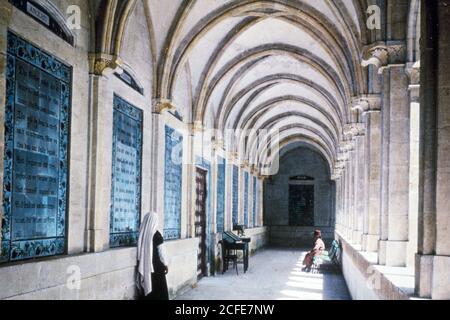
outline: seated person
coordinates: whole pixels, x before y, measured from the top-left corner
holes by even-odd
[[[312,250],[307,254],[303,262],[304,267],[303,271],[309,271],[313,265],[314,263],[315,258],[321,257],[325,249],[325,245],[322,239],[321,232],[320,230],[316,230],[314,233],[314,246]]]

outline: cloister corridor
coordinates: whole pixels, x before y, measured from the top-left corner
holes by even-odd
[[[201,279],[195,287],[178,296],[177,300],[237,300],[241,301],[250,300],[351,300],[350,295],[344,279],[341,274],[331,270],[318,273],[309,273],[302,271],[302,262],[307,251],[298,249],[290,249],[270,248],[259,252],[251,259],[249,271],[244,275],[242,265],[238,265],[239,276],[232,267],[225,275]]]
[[[450,300],[450,0],[0,0],[0,300],[281,300]],[[301,270],[306,252],[320,256],[324,246],[333,251],[332,264],[313,274]],[[238,276],[232,267],[223,275],[224,265],[242,255],[250,267],[245,275],[240,263]]]

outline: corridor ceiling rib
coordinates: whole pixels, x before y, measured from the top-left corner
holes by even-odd
[[[313,144],[333,166],[343,140],[345,126],[358,120],[352,108],[353,98],[367,92],[366,71],[361,66],[363,47],[371,36],[365,25],[366,1],[333,1],[329,0],[313,1],[259,1],[255,0],[227,1],[187,0],[182,2],[161,52],[157,83],[157,99],[171,101],[178,108],[185,121],[219,131],[215,139],[223,142],[226,129],[238,130],[279,129],[284,143],[301,141]],[[226,150],[232,152],[243,147],[246,159],[257,159],[264,151],[264,146],[259,145],[252,134],[247,140],[245,134],[240,134],[232,141],[227,141]],[[185,77],[190,79],[191,105],[179,105],[177,101],[186,101],[179,96]],[[183,77],[185,70],[191,70],[191,74]]]

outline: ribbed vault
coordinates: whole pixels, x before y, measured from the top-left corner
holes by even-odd
[[[346,125],[356,121],[356,115],[351,109],[353,98],[367,92],[367,71],[360,66],[365,44],[371,42],[372,35],[365,26],[367,3],[363,1],[257,1],[253,0],[233,1],[200,1],[184,1],[177,13],[177,22],[172,25],[163,48],[157,75],[157,99],[172,101],[185,122],[189,122],[207,129],[215,129],[215,141],[222,145],[226,151],[239,154],[240,158],[260,168],[265,162],[273,160],[273,153],[266,154],[268,148],[281,149],[296,143],[306,143],[319,152],[327,159],[332,170],[342,144]],[[190,69],[190,106],[177,101],[187,101],[178,95],[186,80],[182,75],[185,69]],[[257,130],[276,131],[277,137],[261,141]],[[228,133],[231,129],[236,133],[230,139]]]

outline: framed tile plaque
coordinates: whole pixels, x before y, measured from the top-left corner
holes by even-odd
[[[217,228],[217,233],[221,233],[225,231],[225,205],[226,171],[226,161],[223,157],[218,157],[217,172],[217,206],[216,210]]]
[[[233,227],[239,224],[239,219],[238,215],[239,211],[238,204],[239,206],[239,169],[237,166],[233,166],[233,181],[232,183],[233,185],[232,201]]]
[[[165,156],[164,189],[164,238],[167,240],[171,240],[180,239],[181,235],[182,186],[183,170],[183,136],[174,129],[166,125],[165,130]]]
[[[110,247],[116,247],[133,246],[137,244],[141,214],[141,182],[142,148],[143,112],[120,97],[115,94],[113,104],[114,105],[113,122],[112,176],[111,206],[110,225]]]
[[[72,69],[53,56],[28,43],[9,31],[8,35],[5,119],[5,141],[3,198],[4,214],[2,226],[2,236],[0,262],[8,262],[64,254],[66,246],[66,225],[68,178],[68,162]]]

